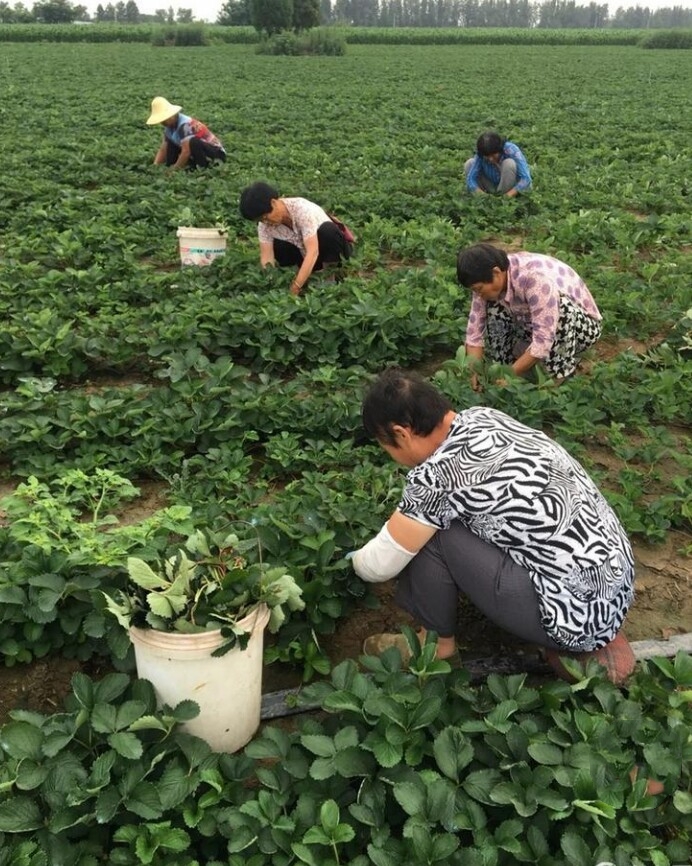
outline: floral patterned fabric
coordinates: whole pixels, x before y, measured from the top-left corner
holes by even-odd
[[[292,221],[292,228],[282,224],[276,225],[263,222],[258,223],[258,235],[260,243],[271,242],[276,239],[286,241],[297,247],[303,256],[307,255],[303,239],[316,235],[319,226],[326,222],[331,222],[330,218],[321,207],[306,199],[298,197],[281,198],[287,209]]]
[[[533,356],[540,359],[547,358],[554,343],[558,327],[561,296],[568,297],[591,318],[600,321],[602,317],[594,300],[585,283],[573,269],[559,260],[549,256],[527,252],[518,252],[508,254],[509,262],[507,289],[496,302],[506,308],[517,322],[525,326],[532,336],[528,349]],[[483,347],[487,321],[486,301],[474,293],[467,325],[466,344],[470,346]]]

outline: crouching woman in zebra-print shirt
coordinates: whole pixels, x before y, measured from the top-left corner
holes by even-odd
[[[634,655],[620,630],[633,598],[634,567],[631,545],[613,510],[582,466],[551,438],[490,407],[473,407],[457,413],[446,398],[422,377],[393,367],[380,375],[365,396],[362,413],[365,430],[399,463],[410,468],[400,504],[377,536],[353,554],[353,569],[365,581],[378,582],[397,577],[396,602],[421,624],[421,641],[428,630],[438,633],[438,658],[456,657],[455,633],[458,593],[464,593],[488,619],[521,639],[541,646],[558,672],[564,673],[558,656],[577,653],[577,658],[596,657],[616,682],[622,682],[634,668]],[[378,653],[393,644],[406,650],[402,635],[376,635],[366,641],[365,652]]]

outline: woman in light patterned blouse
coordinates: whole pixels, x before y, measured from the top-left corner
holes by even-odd
[[[240,211],[243,217],[258,222],[258,234],[260,249],[260,262],[263,267],[273,265],[298,267],[298,271],[290,287],[291,294],[299,295],[313,272],[321,270],[327,264],[337,264],[351,256],[352,246],[345,226],[337,224],[320,206],[304,198],[296,197],[281,197],[275,188],[264,182],[256,182],[242,191],[240,199]]]
[[[596,658],[614,682],[622,682],[634,668],[633,652],[620,630],[633,599],[634,567],[630,543],[614,512],[580,463],[549,437],[492,408],[477,406],[456,413],[445,396],[419,375],[392,368],[382,373],[366,394],[362,411],[364,428],[394,460],[410,469],[398,507],[376,537],[350,556],[356,573],[366,581],[377,582],[397,577],[396,601],[421,624],[421,640],[429,630],[438,633],[438,657],[455,658],[457,599],[461,591],[493,623],[524,640],[541,646],[558,672],[565,675],[558,656],[575,654],[577,659]],[[381,634],[367,639],[364,646],[365,653],[378,654],[391,645],[402,649],[402,635]]]
[[[457,260],[457,277],[460,284],[474,292],[466,332],[466,352],[470,358],[479,361],[486,354],[493,360],[510,366],[516,375],[525,375],[539,362],[552,377],[563,380],[575,371],[579,356],[599,339],[602,328],[601,314],[585,283],[570,266],[553,257],[529,252],[508,253],[488,243],[480,243],[460,251]],[[474,374],[473,385],[477,390],[478,382]]]

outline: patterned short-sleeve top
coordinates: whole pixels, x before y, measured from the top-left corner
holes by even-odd
[[[544,631],[561,646],[570,651],[588,651],[600,648],[616,635],[633,600],[634,564],[630,542],[612,509],[582,466],[551,438],[490,407],[472,407],[456,415],[444,443],[429,458],[409,472],[399,510],[410,518],[444,531],[455,520],[461,520],[475,535],[507,551],[513,560],[527,569],[536,588]]]
[[[283,240],[293,244],[300,250],[304,257],[306,253],[304,239],[316,235],[319,226],[331,219],[321,207],[306,199],[298,197],[281,198],[287,209],[292,221],[292,228],[282,224],[276,225],[262,222],[258,222],[258,235],[260,243],[265,242],[271,242],[275,239]]]
[[[557,333],[561,296],[569,298],[591,318],[600,320],[601,316],[595,301],[584,281],[569,265],[553,257],[529,252],[519,252],[508,254],[509,261],[507,287],[497,302],[506,308],[516,320],[526,326],[531,333],[532,339],[529,350],[534,357],[544,359],[548,357]],[[483,347],[486,325],[486,302],[474,292],[467,325],[466,342],[469,346]]]
[[[197,138],[209,145],[224,150],[222,143],[217,136],[212,133],[207,126],[200,121],[189,116],[179,113],[177,116],[177,123],[175,128],[164,127],[164,136],[170,141],[179,147],[186,138]]]

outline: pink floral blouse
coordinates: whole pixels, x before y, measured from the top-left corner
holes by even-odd
[[[508,278],[506,291],[499,297],[498,302],[507,308],[514,317],[531,331],[532,341],[528,349],[533,356],[540,359],[547,358],[554,342],[558,325],[560,296],[567,296],[590,317],[597,320],[602,318],[597,306],[585,283],[573,269],[558,259],[545,255],[522,251],[509,254]],[[467,325],[466,344],[470,346],[483,347],[486,322],[486,302],[474,293]]]

